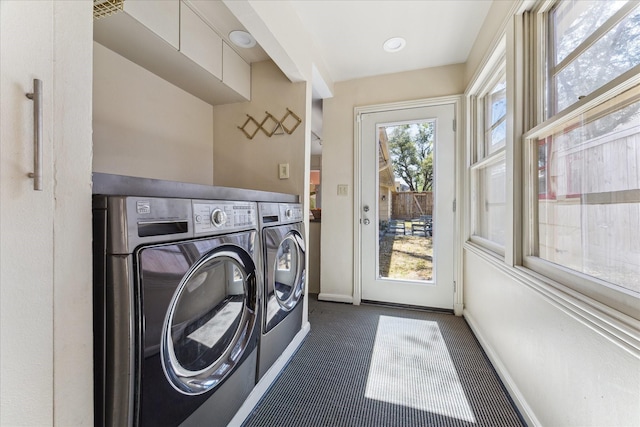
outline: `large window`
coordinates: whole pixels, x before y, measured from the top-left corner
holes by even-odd
[[[506,173],[505,150],[507,135],[506,121],[507,115],[506,77],[504,56],[502,56],[495,69],[479,92],[476,98],[476,119],[475,162],[471,165],[472,183],[473,228],[472,239],[495,251],[503,254],[505,241],[506,188]]]
[[[548,105],[549,116],[559,112],[602,87],[609,82],[640,64],[640,3],[632,1],[594,0],[592,1],[560,1],[549,13],[548,24],[550,33],[548,51],[550,99]]]
[[[548,32],[545,57],[547,73],[544,107],[547,119],[526,135],[528,160],[533,167],[528,168],[528,211],[533,227],[525,224],[527,243],[525,265],[636,318],[640,315],[640,48],[640,6],[638,2],[616,1],[559,1],[551,8],[538,15]]]

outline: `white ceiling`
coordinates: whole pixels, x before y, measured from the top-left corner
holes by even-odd
[[[323,59],[334,82],[364,77],[466,62],[469,53],[493,0],[287,0],[319,49]],[[206,0],[188,0],[190,4],[203,12],[208,18],[217,17],[213,24],[226,41],[229,31],[245,28],[223,3]],[[249,63],[269,59],[268,55],[259,44],[252,49],[235,49]],[[387,39],[399,36],[405,38],[408,44],[402,51],[395,53],[384,52],[382,45]],[[261,0],[262,3],[275,5],[283,0]]]
[[[491,5],[491,0],[267,0],[260,0],[251,7],[263,6],[271,12],[287,10],[285,3],[290,5],[318,50],[314,55],[319,54],[333,82],[466,62],[469,54]],[[322,122],[321,103],[314,103],[312,126],[314,134],[312,141],[312,154],[321,154]],[[224,34],[233,29],[242,29],[241,25],[231,11],[216,11],[220,18],[219,26],[227,25],[222,29]],[[236,49],[249,62],[268,59],[268,54],[259,44],[251,49]],[[391,53],[383,51],[383,43],[391,37],[404,37],[407,46],[399,52]],[[258,28],[240,4],[232,0],[223,0],[226,5],[245,18],[244,22]],[[209,0],[188,0],[202,9],[212,8]],[[292,24],[287,37],[300,37],[299,28]],[[269,51],[279,54],[282,46],[273,48]],[[257,37],[259,43],[270,40]],[[270,27],[269,31],[279,30]]]
[[[490,0],[293,0],[291,3],[316,44],[334,81],[341,81],[370,76],[466,62],[467,58],[491,4]],[[390,37],[404,37],[408,43],[402,51],[394,53],[385,52],[381,46]]]

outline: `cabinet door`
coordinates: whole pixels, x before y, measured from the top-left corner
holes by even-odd
[[[177,49],[179,48],[179,44],[180,4],[179,0],[126,0],[124,3],[124,11]]]
[[[223,83],[233,89],[248,100],[250,99],[251,91],[251,66],[243,60],[227,43],[223,43]]]
[[[53,412],[53,215],[54,210],[52,161],[53,115],[51,111],[53,87],[53,43],[54,1],[1,1],[0,6],[0,123],[0,274],[0,399],[0,425],[54,425]],[[33,171],[34,146],[33,141],[34,103],[24,95],[33,91],[33,78],[43,81],[42,135],[43,147],[43,191],[33,191],[33,180],[26,176]]]
[[[181,1],[180,8],[180,51],[190,59],[221,80],[222,80],[222,38],[192,10]]]

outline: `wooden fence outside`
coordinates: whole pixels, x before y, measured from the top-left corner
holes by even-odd
[[[569,146],[556,149],[549,158],[547,175],[552,176],[538,202],[539,210],[539,257],[614,283],[640,293],[640,125],[631,129]]]
[[[401,192],[392,194],[392,219],[408,219],[417,218],[421,215],[433,215],[433,192]]]

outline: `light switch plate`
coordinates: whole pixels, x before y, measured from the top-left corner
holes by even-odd
[[[284,164],[279,164],[279,179],[288,179],[289,177],[289,164],[287,163],[282,163]]]
[[[348,194],[348,185],[346,184],[339,184],[337,187],[337,195],[340,196],[347,196]]]

